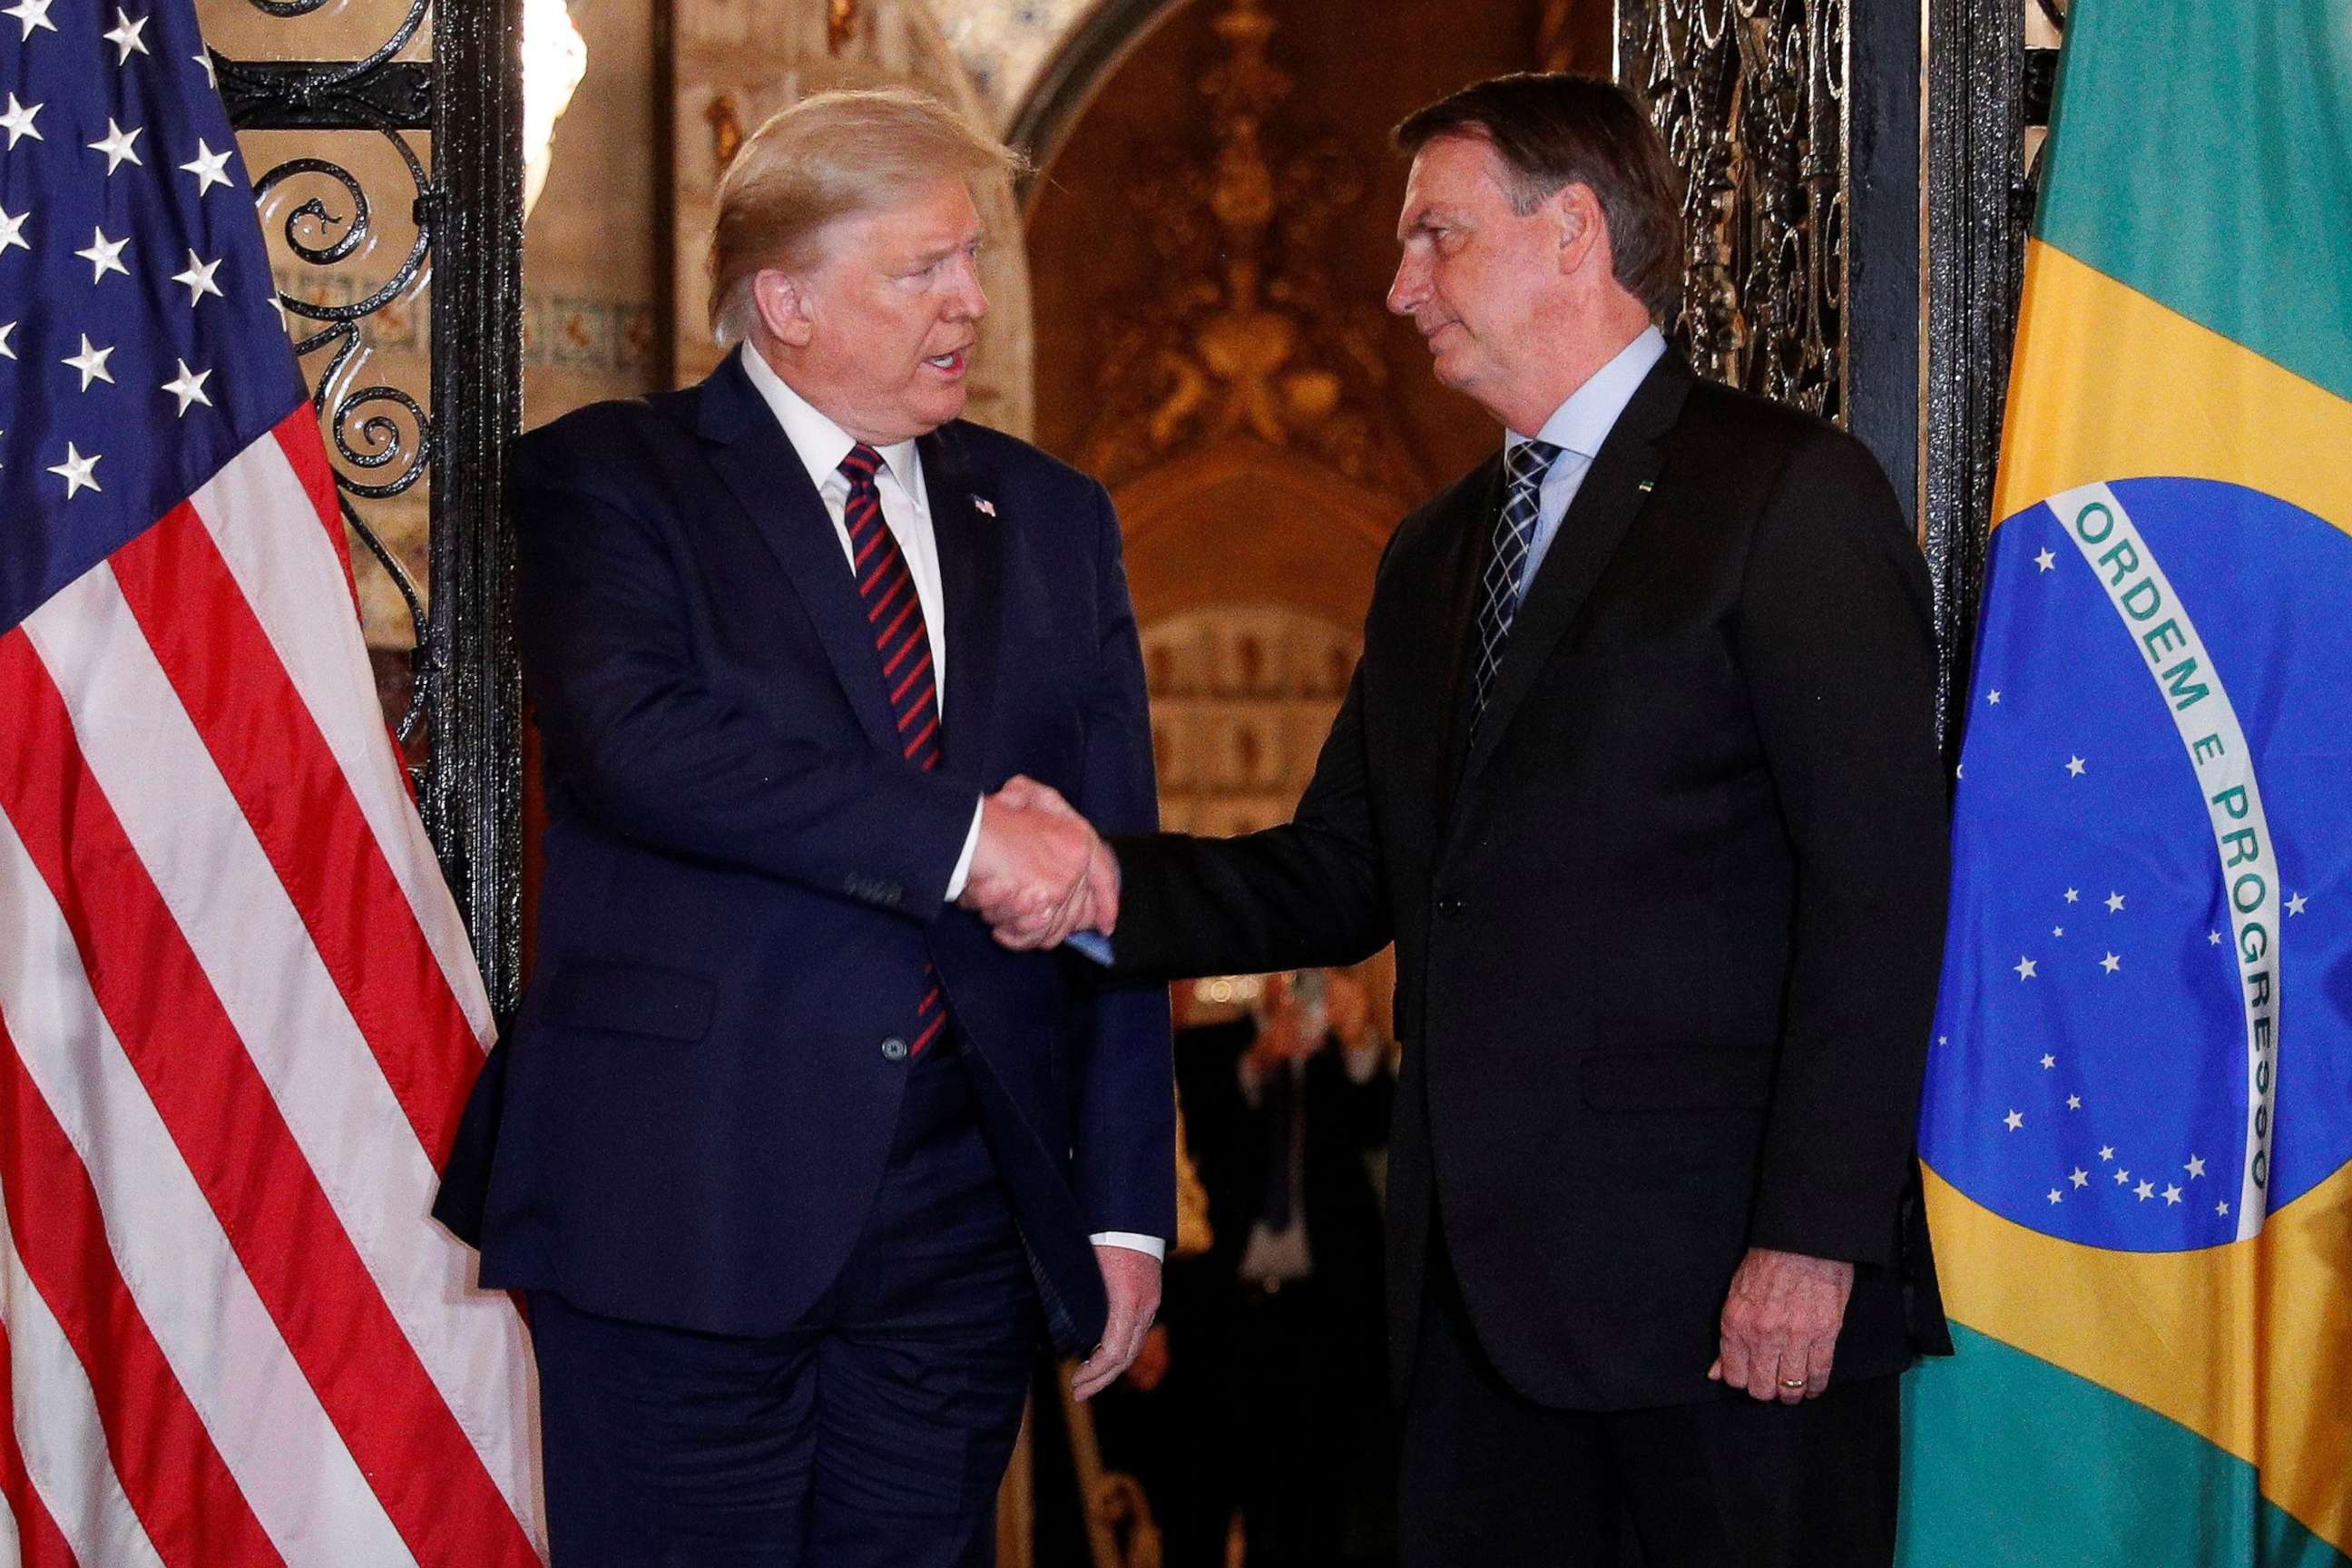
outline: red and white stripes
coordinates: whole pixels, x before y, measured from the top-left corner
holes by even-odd
[[[487,999],[380,719],[352,607],[331,480],[307,407],[238,456],[193,498],[0,639],[0,1184],[9,1243],[0,1254],[13,1442],[0,1443],[0,1492],[16,1555],[26,1563],[529,1564],[540,1532],[528,1342],[510,1302],[469,1288],[471,1255],[428,1219],[435,1175],[490,1028]]]

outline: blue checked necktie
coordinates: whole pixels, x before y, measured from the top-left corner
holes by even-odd
[[[858,591],[873,637],[884,689],[905,759],[926,773],[940,764],[942,737],[931,647],[912,574],[882,513],[877,476],[883,461],[875,447],[858,442],[838,466],[849,486],[844,510]],[[943,994],[934,965],[926,960],[908,1056],[919,1055],[936,1040],[948,1021]]]
[[[1471,733],[1474,740],[1525,587],[1523,574],[1537,531],[1540,482],[1563,448],[1538,439],[1511,447],[1506,457],[1507,494],[1496,523],[1493,546],[1482,583],[1482,597],[1475,623],[1478,646],[1474,679]]]

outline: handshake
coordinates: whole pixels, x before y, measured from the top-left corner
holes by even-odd
[[[1057,946],[1076,931],[1093,931],[1109,936],[1117,922],[1120,875],[1116,860],[1090,824],[1053,788],[1018,774],[982,802],[980,835],[959,904],[985,919],[1001,945],[1021,952]]]

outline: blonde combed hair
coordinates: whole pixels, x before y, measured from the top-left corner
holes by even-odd
[[[823,232],[843,218],[888,208],[940,176],[961,177],[968,184],[991,174],[1019,175],[1028,165],[1018,153],[980,131],[936,99],[908,88],[828,91],[810,96],[772,116],[743,142],[718,185],[716,222],[709,255],[710,327],[722,347],[746,339],[757,316],[751,288],[757,273],[771,267],[792,270],[817,263]]]

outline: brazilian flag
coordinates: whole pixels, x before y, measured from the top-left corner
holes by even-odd
[[[1912,1568],[2193,1568],[2352,1563],[2352,0],[2079,0],[2072,6],[2019,326],[1988,579],[1956,792],[1951,918],[1921,1131],[1930,1217],[1958,1354],[1915,1371],[1906,1387],[1903,1561]]]

